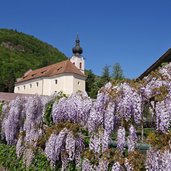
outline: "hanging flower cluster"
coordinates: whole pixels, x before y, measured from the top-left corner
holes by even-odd
[[[132,161],[136,154],[136,146],[138,139],[135,128],[139,127],[142,123],[144,118],[143,113],[144,104],[148,103],[153,113],[156,125],[156,131],[163,135],[168,135],[171,121],[171,63],[161,68],[157,76],[151,75],[147,76],[144,80],[136,85],[128,81],[120,83],[114,86],[112,83],[108,83],[98,91],[97,99],[91,100],[86,93],[75,93],[68,97],[59,98],[55,100],[56,97],[51,97],[31,96],[27,98],[17,98],[9,103],[4,110],[6,114],[2,123],[2,130],[8,145],[16,145],[16,153],[18,158],[22,158],[26,166],[30,165],[34,157],[34,151],[38,146],[45,155],[53,168],[60,163],[63,170],[67,170],[70,162],[74,163],[78,169],[85,171],[106,171],[110,170],[115,171],[119,171],[125,169],[129,171],[134,170],[135,165]],[[154,148],[151,142],[151,147],[147,154],[145,166],[147,170],[162,170],[171,171],[171,155],[170,151],[171,147],[164,144],[163,150]],[[47,105],[52,102],[50,113],[50,125],[44,118]],[[117,146],[116,151],[113,153],[111,145],[116,140]],[[44,141],[42,147],[39,144],[40,139]],[[119,158],[117,155],[117,150],[119,153]],[[79,127],[74,127],[75,124]]]
[[[23,160],[26,166],[28,167],[31,163],[34,156],[33,148],[36,148],[39,137],[42,136],[42,117],[43,105],[40,96],[30,96],[27,100],[27,102],[23,105],[27,106],[25,108],[25,120],[23,126],[24,127],[20,127],[20,133],[18,141],[16,147],[16,152],[18,157],[21,157],[23,154]]]
[[[25,119],[25,113],[22,111],[25,109],[24,104],[25,99],[22,99],[18,97],[17,96],[16,100],[12,100],[9,105],[9,110],[5,119],[3,123],[5,125],[3,125],[5,133],[5,137],[8,144],[12,145],[17,143],[17,140],[20,129],[23,125],[22,121]],[[7,105],[6,108],[7,110]]]
[[[127,122],[128,121],[132,118],[134,119],[135,123],[139,124],[141,120],[142,108],[142,100],[141,96],[136,89],[132,88],[128,83],[123,83],[118,87],[119,95],[120,95],[117,101],[117,112],[120,118],[124,118]]]
[[[125,129],[124,127],[120,127],[118,130],[117,135],[117,147],[122,153],[124,150],[124,148],[126,144],[125,135],[126,134]]]
[[[149,171],[155,171],[153,170],[158,171],[158,170],[165,171],[170,171],[171,169],[171,154],[170,150],[166,150],[162,152],[163,151],[158,150],[154,150],[152,149],[147,152],[146,167],[146,169]]]
[[[68,121],[75,123],[80,123],[81,125],[85,125],[88,119],[92,103],[92,100],[88,97],[86,93],[83,93],[79,92],[74,94],[73,94],[69,97],[68,98],[64,98],[60,99],[58,103],[54,104],[52,113],[53,121],[54,123],[58,123]]]
[[[106,130],[110,133],[114,126],[114,116],[115,104],[110,102],[111,100],[110,92],[112,91],[112,85],[113,84],[109,83],[105,85],[105,87],[100,90],[97,96],[97,98],[94,102],[91,109],[89,118],[88,119],[88,126],[89,132],[93,132],[98,130],[101,126],[102,127],[105,129],[106,126]]]
[[[129,129],[129,136],[127,137],[128,151],[131,152],[129,151],[134,151],[136,143],[138,139],[138,137],[137,137],[135,128],[134,128],[132,124]]]
[[[79,168],[80,166],[80,161],[81,153],[84,148],[84,146],[81,138],[78,138],[74,137],[73,133],[67,129],[65,127],[63,130],[62,129],[58,135],[54,133],[49,137],[49,139],[46,144],[45,153],[48,159],[51,163],[52,168],[54,165],[55,167],[56,162],[60,160],[62,161],[62,170],[65,170],[67,167],[69,162],[75,160],[76,163]]]

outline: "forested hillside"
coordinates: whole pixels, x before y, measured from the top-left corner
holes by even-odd
[[[66,56],[61,52],[57,49],[50,45],[41,41],[34,37],[17,31],[16,30],[0,29],[0,83],[0,91],[11,92],[13,92],[14,84],[16,80],[16,78],[20,77],[25,72],[31,68],[31,69],[35,69],[41,67],[46,66],[50,64],[58,62],[66,59]]]

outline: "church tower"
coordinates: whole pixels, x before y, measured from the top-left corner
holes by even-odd
[[[83,56],[81,55],[83,52],[83,50],[80,46],[80,41],[78,35],[77,35],[76,39],[76,43],[75,48],[74,46],[72,50],[73,54],[73,55],[70,60],[79,70],[80,68],[80,70],[83,74],[84,72],[85,67],[84,69],[85,62]]]

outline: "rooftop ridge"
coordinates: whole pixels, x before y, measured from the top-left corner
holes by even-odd
[[[40,78],[43,77],[51,77],[55,75],[58,75],[64,73],[68,73],[75,74],[79,75],[83,77],[86,77],[86,75],[81,72],[75,65],[74,66],[68,58],[67,60],[59,62],[60,63],[56,63],[45,67],[39,68],[35,70],[30,71],[27,75],[23,75],[21,78],[17,79],[17,82],[15,83],[18,83],[31,80],[34,79]],[[59,69],[60,68],[62,69]]]

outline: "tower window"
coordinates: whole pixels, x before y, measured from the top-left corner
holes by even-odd
[[[58,80],[55,80],[55,84],[58,84]]]
[[[82,63],[80,61],[80,69],[82,69]]]

